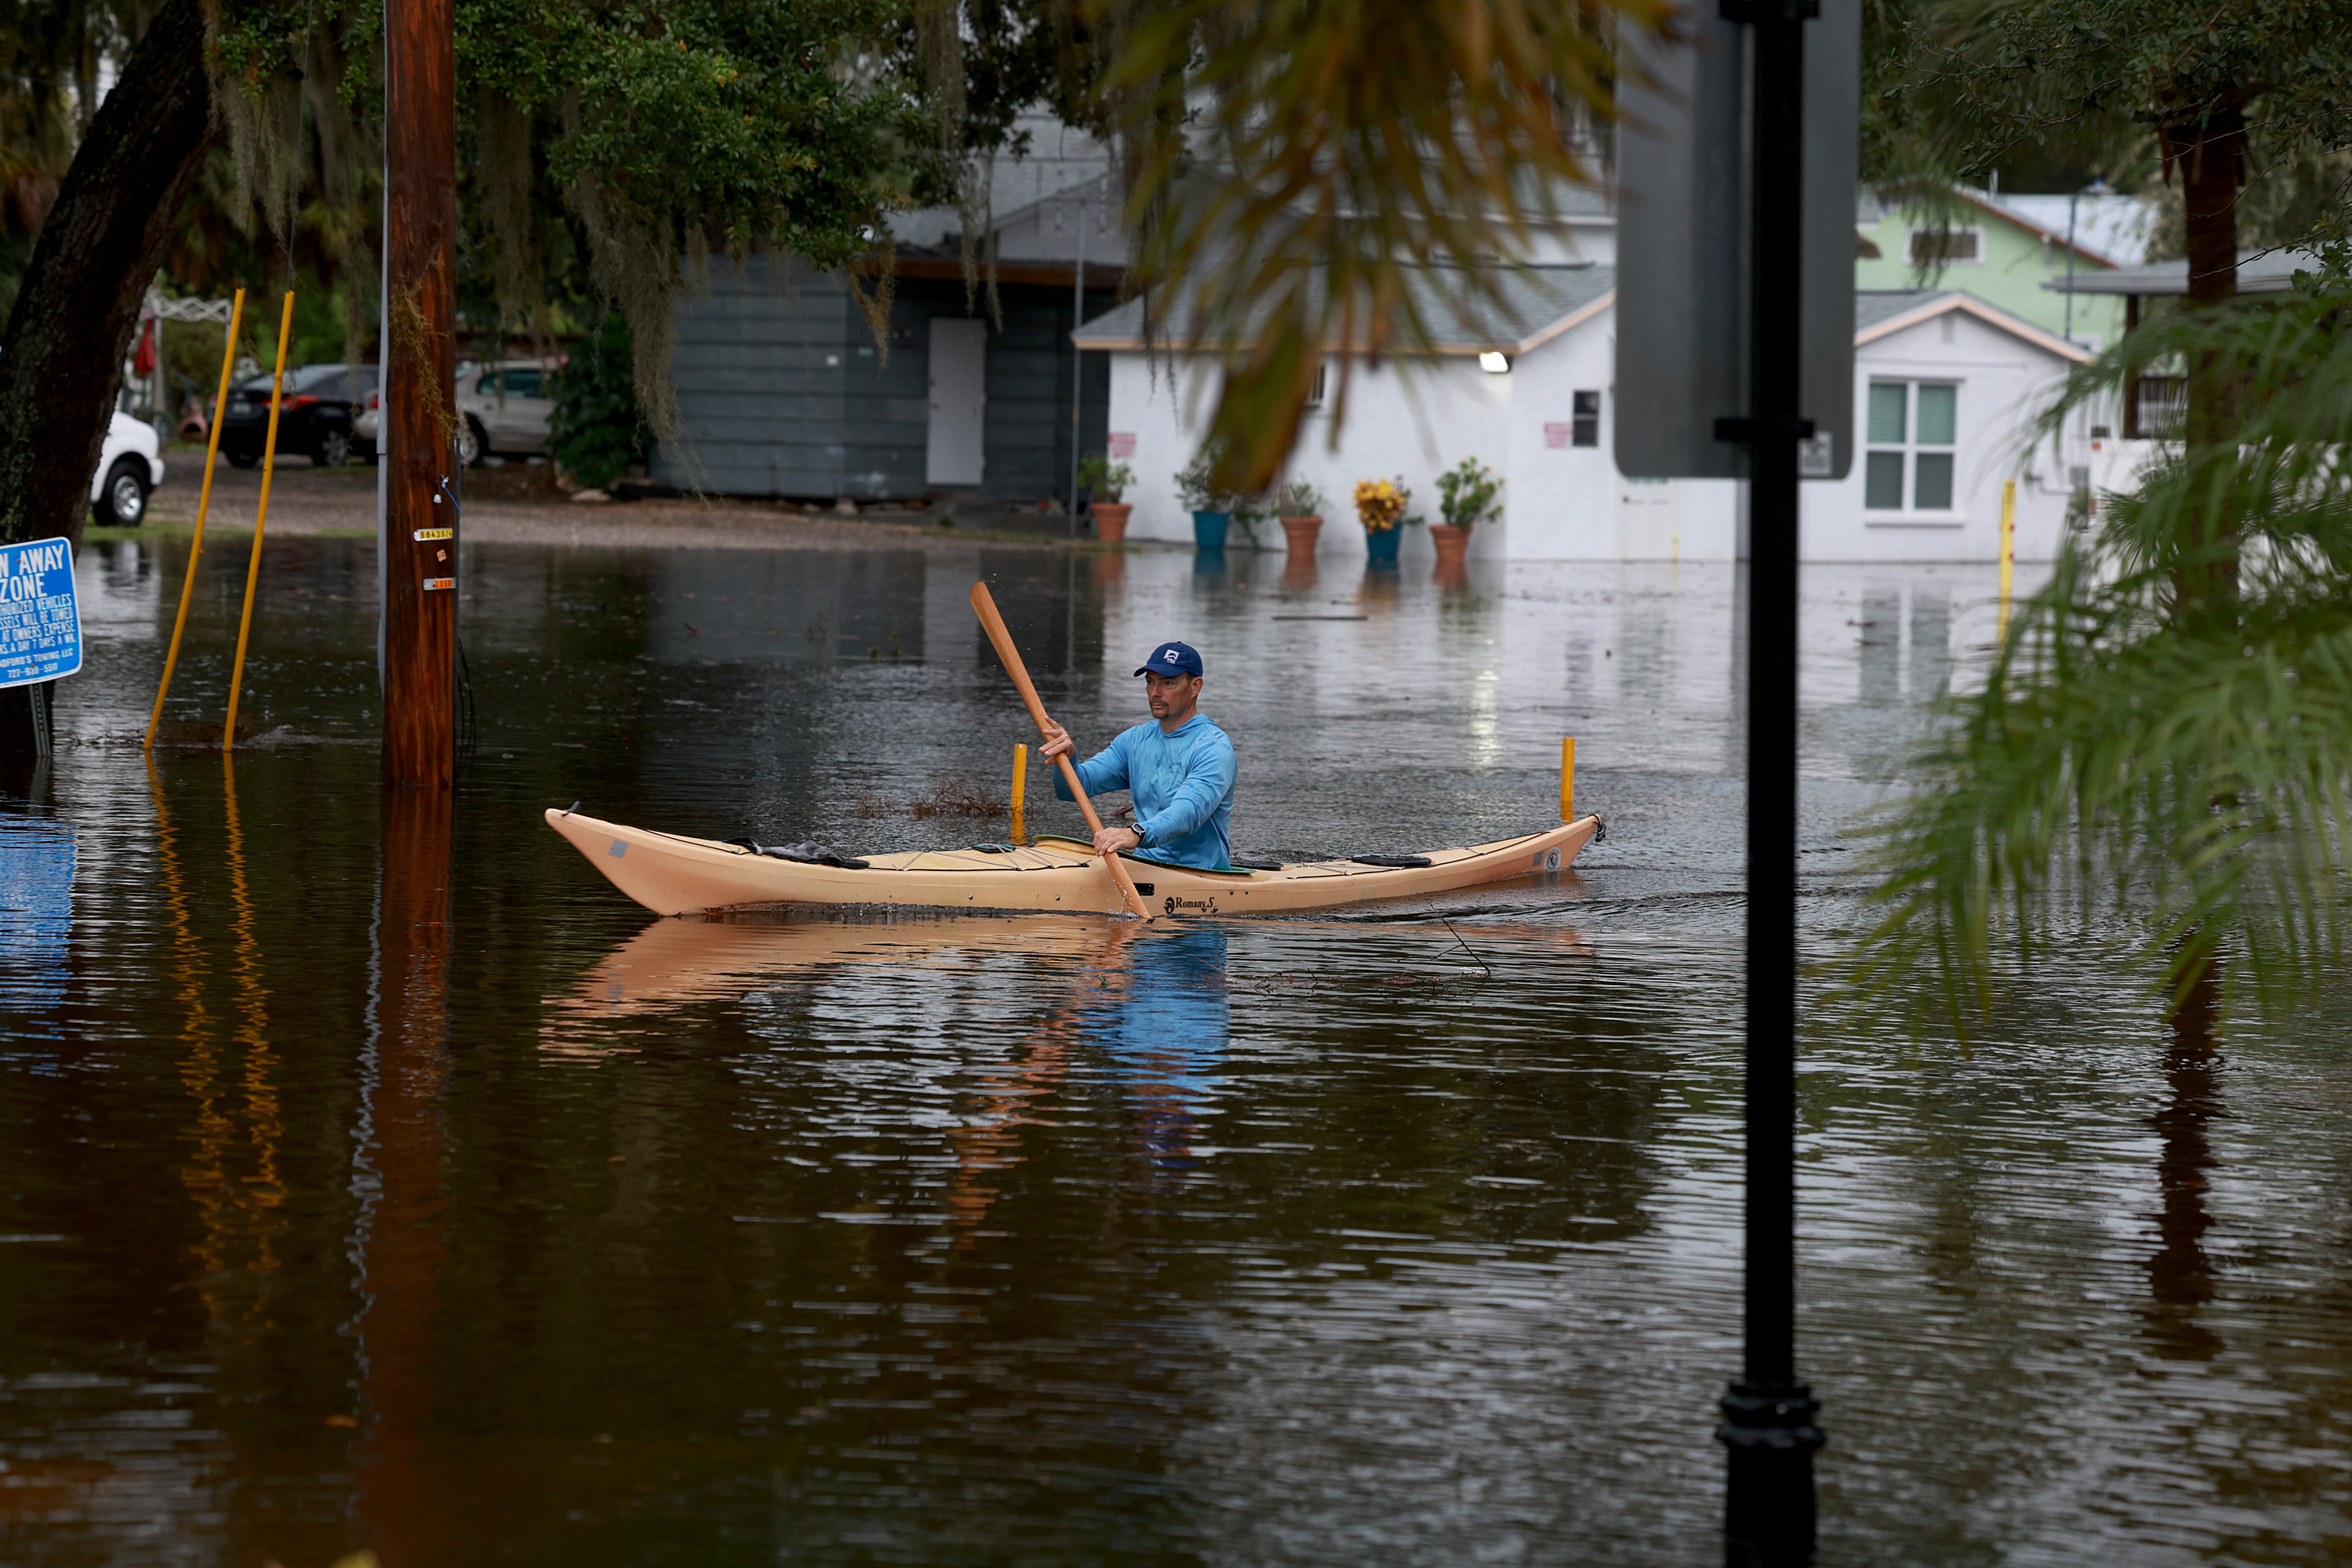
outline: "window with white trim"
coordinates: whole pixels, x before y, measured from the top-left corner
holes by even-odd
[[[1864,510],[1881,512],[1948,513],[1955,505],[1958,384],[1949,383],[1879,381],[1868,385]]]

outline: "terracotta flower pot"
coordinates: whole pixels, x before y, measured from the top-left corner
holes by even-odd
[[[1096,501],[1091,503],[1090,511],[1097,539],[1104,542],[1119,542],[1123,541],[1133,508],[1131,503]]]
[[[1316,554],[1322,521],[1321,516],[1285,517],[1279,519],[1286,535],[1289,556],[1295,560],[1311,561]]]
[[[1429,532],[1437,552],[1437,570],[1442,573],[1456,572],[1462,569],[1472,530],[1440,524],[1430,524]]]

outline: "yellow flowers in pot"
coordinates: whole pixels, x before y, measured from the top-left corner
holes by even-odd
[[[1382,532],[1396,528],[1404,518],[1412,492],[1396,480],[1382,479],[1360,481],[1354,488],[1353,498],[1360,521],[1368,532]]]

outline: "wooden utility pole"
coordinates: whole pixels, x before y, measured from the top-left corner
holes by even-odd
[[[386,6],[386,216],[381,449],[384,488],[380,584],[384,719],[382,768],[386,784],[446,789],[453,782],[455,742],[455,643],[458,539],[456,504],[441,487],[454,477],[454,242],[456,232],[453,0],[388,0]]]

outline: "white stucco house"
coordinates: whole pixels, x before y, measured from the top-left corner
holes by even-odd
[[[1360,479],[1402,478],[1424,518],[1437,519],[1435,476],[1471,455],[1505,477],[1505,518],[1473,538],[1471,560],[1726,560],[1744,553],[1738,483],[1627,479],[1613,465],[1614,266],[1596,262],[1527,267],[1508,278],[1506,308],[1488,321],[1432,311],[1444,325],[1433,350],[1381,363],[1333,353],[1288,471],[1325,492],[1324,555],[1363,552],[1349,497]],[[2053,558],[2074,487],[2086,479],[2092,426],[2087,416],[2061,438],[2029,439],[2035,420],[2084,349],[1959,289],[1865,291],[1858,297],[1854,395],[1858,457],[1847,479],[1804,485],[1802,555],[1815,561],[1995,561],[2004,479],[2017,479],[2015,552],[2021,562]],[[1110,356],[1109,448],[1135,470],[1129,538],[1179,542],[1192,538],[1191,518],[1175,499],[1174,476],[1192,458],[1213,391],[1214,363],[1176,342],[1145,343],[1141,301],[1132,301],[1085,323],[1072,337],[1080,349]],[[1345,372],[1346,419],[1337,421]]]

